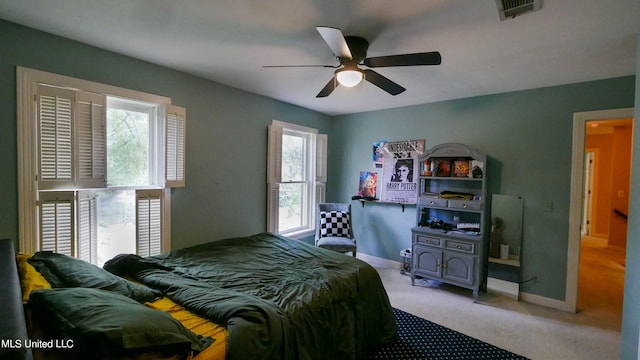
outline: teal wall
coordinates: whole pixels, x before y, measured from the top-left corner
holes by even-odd
[[[330,180],[338,183],[335,200],[349,200],[357,191],[359,171],[372,170],[371,156],[372,142],[385,139],[390,141],[416,139],[425,139],[427,148],[446,142],[462,142],[488,154],[487,175],[489,192],[524,196],[524,211],[522,259],[523,280],[536,276],[538,281],[527,284],[522,291],[564,301],[566,280],[573,112],[617,108],[634,107],[634,76],[599,81],[478,97],[338,117],[334,123],[331,145],[340,158],[331,158]],[[354,227],[357,235],[359,251],[376,256],[400,261],[399,251],[411,245],[410,227],[415,223],[415,206],[408,207],[403,214],[399,205],[385,204],[368,204],[364,207],[354,207]]]
[[[640,251],[640,209],[640,157],[637,153],[640,149],[640,127],[636,121],[634,127],[633,142],[634,155],[632,159],[632,174],[630,186],[630,198],[629,217],[626,255],[627,253],[625,280],[625,287],[623,303],[623,312],[620,359],[639,359],[640,311],[640,261],[635,260],[639,257]],[[636,49],[636,74],[640,74],[640,35],[638,35]],[[635,104],[640,104],[640,77],[636,75],[636,83]],[[640,106],[635,108],[635,120],[640,119]]]
[[[171,97],[174,103],[187,108],[187,188],[172,190],[173,246],[179,248],[217,238],[260,232],[266,228],[266,158],[267,124],[275,119],[316,127],[329,135],[329,180],[327,186],[327,201],[348,201],[357,192],[359,171],[371,170],[371,144],[378,140],[425,139],[427,147],[450,141],[463,142],[489,154],[488,175],[490,192],[523,195],[525,204],[523,259],[524,279],[537,275],[538,281],[525,288],[526,292],[564,301],[567,248],[572,128],[573,112],[628,107],[640,102],[640,80],[632,76],[578,84],[494,95],[337,117],[331,117],[141,61],[0,20],[0,114],[0,162],[8,169],[0,179],[0,238],[17,239],[16,82],[15,67],[22,66]],[[410,206],[403,212],[397,204],[369,204],[364,208],[353,202],[355,228],[360,252],[399,261],[399,251],[410,245],[410,228],[415,220],[415,207]],[[636,358],[638,350],[640,265],[634,254],[640,253],[639,224],[632,219],[640,210],[640,193],[632,190],[631,201],[621,358]],[[640,186],[640,156],[634,156],[632,189]],[[635,127],[634,149],[640,149],[640,127]]]
[[[267,125],[274,119],[315,127],[331,136],[331,120],[329,116],[222,85],[196,77],[7,22],[0,21],[0,112],[0,163],[8,170],[0,179],[0,238],[10,238],[17,242],[18,234],[16,112],[16,65],[171,97],[173,103],[187,108],[186,188],[172,189],[172,247],[179,248],[218,238],[262,232],[266,229],[266,201]]]

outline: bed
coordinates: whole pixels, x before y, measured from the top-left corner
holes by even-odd
[[[396,323],[388,298],[376,270],[364,262],[346,255],[318,248],[299,241],[268,233],[262,233],[245,237],[219,240],[147,258],[129,254],[120,255],[107,262],[104,267],[108,273],[96,267],[82,270],[61,270],[50,264],[54,274],[53,289],[33,290],[27,304],[29,317],[50,323],[45,314],[50,311],[50,298],[66,301],[71,297],[80,297],[84,304],[99,292],[102,297],[104,285],[86,286],[87,280],[69,279],[54,279],[59,274],[80,274],[93,271],[102,271],[89,277],[89,284],[97,277],[113,275],[119,279],[128,279],[124,287],[109,285],[118,295],[126,299],[134,298],[146,304],[145,308],[164,314],[167,310],[173,319],[179,319],[189,332],[182,334],[181,353],[170,347],[160,348],[143,347],[144,352],[158,351],[155,357],[207,359],[358,359],[366,356],[367,352],[395,337]],[[56,255],[37,253],[27,260],[45,277],[48,270],[41,264],[57,262]],[[192,325],[204,322],[208,324],[208,332],[195,329]],[[79,260],[64,258],[75,267]],[[132,303],[122,304],[142,311]],[[86,340],[83,347],[95,350],[95,345],[87,346]],[[77,339],[74,344],[76,348],[82,347]],[[72,301],[68,308],[78,308]],[[68,318],[78,317],[69,313]],[[66,349],[58,349],[63,355]]]

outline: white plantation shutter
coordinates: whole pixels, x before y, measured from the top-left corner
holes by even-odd
[[[317,209],[317,204],[319,204],[325,202],[326,186],[327,185],[323,182],[316,182],[315,187],[315,191],[316,207]]]
[[[97,259],[97,199],[95,191],[79,191],[77,198],[77,254],[78,258],[91,263],[96,263]]]
[[[267,181],[268,193],[267,230],[271,232],[277,233],[279,221],[278,219],[279,209],[279,186],[281,181],[282,171],[282,145],[283,127],[278,124],[272,124],[269,126],[268,145],[268,166]]]
[[[106,96],[84,92],[77,92],[77,109],[75,121],[76,136],[77,142],[77,182],[79,188],[99,188],[106,187]]]
[[[327,156],[328,136],[325,134],[317,134],[316,137],[316,182],[327,182]]]
[[[268,211],[267,220],[268,222],[267,227],[267,231],[276,233],[278,232],[279,216],[279,183],[271,184],[271,182],[268,186]]]
[[[165,161],[165,187],[185,187],[185,142],[186,120],[186,109],[184,108],[172,105],[167,105],[166,120],[166,135],[165,148],[166,152]]]
[[[106,187],[106,96],[43,85],[39,85],[37,95],[37,111],[39,142],[39,190],[54,189],[91,188]]]
[[[282,170],[282,145],[283,127],[280,125],[272,124],[269,126],[268,149],[268,176],[267,183],[277,183],[281,182]]]
[[[315,198],[316,204],[325,202],[326,185],[327,177],[327,160],[328,138],[327,134],[317,134],[316,139],[316,167],[315,190]],[[313,208],[317,208],[317,205]]]
[[[75,92],[70,90],[39,85],[37,92],[37,115],[39,154],[39,189],[53,189],[73,186],[73,124],[74,108],[73,104]]]
[[[75,256],[74,249],[74,230],[75,226],[74,207],[74,191],[55,191],[51,192],[39,192],[39,206],[40,238],[39,250],[43,251],[52,251],[71,256]]]
[[[163,197],[163,189],[155,189],[153,190],[136,190],[136,212],[137,234],[136,238],[137,248],[137,254],[141,256],[148,256],[160,254],[162,251],[163,215],[162,211],[163,207],[162,201]]]

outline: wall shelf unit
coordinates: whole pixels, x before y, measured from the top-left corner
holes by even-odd
[[[417,277],[435,280],[473,290],[473,298],[476,302],[479,290],[486,288],[486,270],[487,224],[485,220],[486,206],[486,155],[466,145],[457,143],[444,143],[426,151],[420,159],[420,170],[416,216],[416,225],[412,229],[412,246],[413,262],[411,277],[413,286]]]
[[[352,200],[356,200],[360,202],[363,208],[364,208],[366,203],[377,203],[392,204],[396,204],[401,206],[403,213],[405,210],[405,206],[408,205],[416,205],[414,204],[399,203],[391,202],[382,202],[378,199],[358,199],[355,195],[352,199]]]

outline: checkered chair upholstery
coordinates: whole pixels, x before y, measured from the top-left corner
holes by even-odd
[[[351,205],[340,203],[322,203],[318,205],[316,217],[316,231],[315,242],[316,246],[330,250],[344,253],[351,252],[354,258],[356,255],[356,240],[353,234],[351,219]]]

